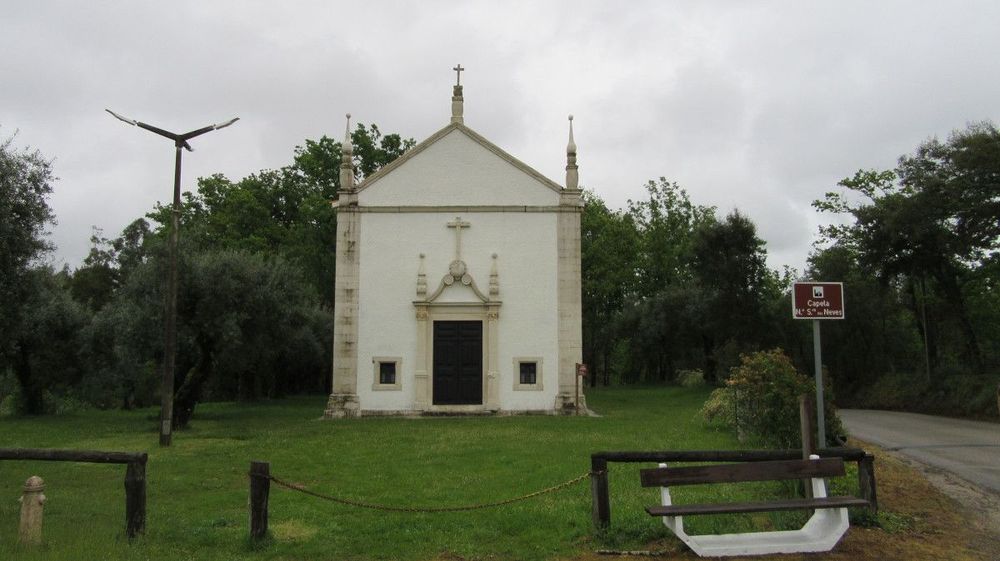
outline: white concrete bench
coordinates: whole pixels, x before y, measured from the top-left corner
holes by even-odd
[[[848,496],[828,497],[823,477],[843,476],[845,472],[843,460],[839,458],[822,459],[814,455],[808,460],[775,461],[705,466],[693,466],[670,468],[661,463],[659,468],[641,470],[642,486],[647,487],[661,487],[661,505],[645,508],[650,515],[661,516],[664,524],[699,556],[726,556],[829,551],[835,546],[849,527],[847,506],[867,506],[867,500]],[[783,499],[774,501],[747,503],[718,503],[683,505],[673,505],[669,487],[679,485],[722,483],[798,479],[811,479],[812,498]],[[793,530],[692,536],[686,533],[683,526],[683,516],[690,515],[795,510],[814,510],[813,514],[801,529]]]

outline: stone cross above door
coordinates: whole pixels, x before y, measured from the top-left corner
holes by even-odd
[[[471,224],[466,221],[462,221],[460,217],[456,217],[454,221],[447,223],[447,228],[454,228],[456,232],[456,249],[455,260],[461,260],[461,230],[464,228],[470,228]]]

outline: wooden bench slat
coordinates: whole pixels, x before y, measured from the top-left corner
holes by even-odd
[[[662,505],[646,507],[646,511],[653,516],[672,516],[735,513],[766,512],[771,511],[798,510],[806,510],[832,508],[842,508],[856,506],[867,506],[869,502],[860,498],[849,496],[834,496],[836,497],[805,499],[791,499],[768,502],[677,505],[664,506]]]
[[[839,458],[823,458],[815,460],[770,461],[735,464],[657,468],[640,470],[642,487],[653,487],[715,483],[727,483],[761,481],[805,479],[843,476],[846,472],[843,460]]]

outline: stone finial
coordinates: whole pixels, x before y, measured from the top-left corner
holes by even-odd
[[[569,139],[567,147],[567,154],[575,156],[577,149],[574,138],[573,129],[573,122],[574,117],[571,113],[568,117],[569,125]]]
[[[464,124],[464,107],[463,88],[460,83],[460,78],[461,72],[465,70],[459,63],[457,66],[453,68],[457,74],[457,80],[456,84],[453,88],[452,105],[452,112],[451,123],[457,123]]]
[[[46,498],[43,492],[45,488],[44,482],[39,476],[32,476],[26,482],[23,488],[23,493],[20,499],[21,505],[19,531],[19,543],[30,544],[36,545],[41,543],[42,539],[43,508]]]
[[[353,155],[353,146],[351,137],[350,124],[351,114],[347,113],[345,116],[346,120],[345,131],[345,135],[344,140],[342,146],[342,151],[344,154]]]
[[[569,139],[567,147],[566,185],[566,189],[571,190],[577,190],[579,181],[578,176],[578,167],[576,163],[577,159],[577,147],[574,140],[573,129],[573,115],[569,115]]]
[[[346,117],[345,137],[342,146],[342,160],[340,168],[340,186],[342,190],[352,190],[354,186],[353,153],[353,145],[351,140],[350,121],[351,115],[349,112]]]

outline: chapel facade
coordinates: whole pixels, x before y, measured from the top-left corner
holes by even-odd
[[[494,414],[535,413],[568,414],[577,410],[576,367],[582,357],[580,218],[582,210],[571,115],[565,186],[546,178],[465,125],[461,79],[453,88],[451,122],[374,174],[355,185],[349,125],[344,139],[338,198],[332,392],[325,413],[326,419],[370,415]]]

